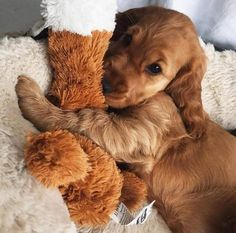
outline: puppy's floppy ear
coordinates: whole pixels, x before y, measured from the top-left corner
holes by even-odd
[[[190,136],[195,139],[200,137],[204,134],[205,130],[205,115],[202,104],[201,95],[201,82],[203,78],[204,74],[206,70],[206,57],[201,49],[200,55],[195,57],[190,60],[188,64],[181,68],[171,83],[167,86],[166,91],[172,98],[180,111],[183,121]]]

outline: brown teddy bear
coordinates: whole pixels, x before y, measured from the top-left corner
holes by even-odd
[[[89,139],[81,135],[72,133],[65,130],[56,130],[37,134],[32,134],[28,136],[25,151],[25,159],[27,168],[32,175],[46,187],[59,188],[68,207],[72,219],[80,225],[95,226],[106,224],[109,220],[110,215],[115,211],[121,201],[132,211],[136,210],[142,205],[146,198],[147,190],[144,182],[132,173],[127,171],[120,171],[117,166],[113,158]],[[90,3],[94,2],[94,0],[88,0],[84,7],[75,2],[70,7],[62,5],[67,1],[58,1],[48,0],[44,2],[43,15],[46,21],[46,26],[50,26],[51,30],[49,34],[48,45],[49,60],[54,71],[54,78],[48,94],[49,99],[61,108],[76,111],[82,108],[87,107],[106,108],[105,99],[102,93],[101,82],[103,71],[102,65],[104,53],[106,51],[114,24],[115,1],[102,1],[105,9],[110,6],[110,12],[98,17],[94,20],[101,10],[88,8]],[[82,22],[89,17],[84,17],[85,12],[90,13],[91,21],[86,24]],[[70,12],[74,12],[78,7],[78,13],[75,18],[70,16]],[[58,11],[57,8],[64,9]]]

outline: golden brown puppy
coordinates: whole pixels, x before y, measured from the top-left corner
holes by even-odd
[[[202,108],[201,97],[201,82],[205,69],[205,57],[199,44],[196,32],[190,20],[185,16],[177,12],[156,7],[148,7],[128,11],[118,16],[116,28],[111,45],[105,57],[105,68],[104,89],[107,102],[111,107],[120,109],[109,113],[100,109],[83,109],[76,113],[59,109],[48,102],[34,81],[25,77],[20,77],[16,86],[19,103],[23,116],[41,130],[49,130],[57,128],[69,129],[86,135],[110,153],[116,160],[128,163],[148,184],[150,201],[154,199],[159,212],[174,233],[236,233],[236,139],[209,119]]]

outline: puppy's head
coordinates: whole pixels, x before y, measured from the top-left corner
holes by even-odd
[[[190,19],[186,16],[175,11],[157,7],[147,7],[128,10],[123,13],[119,13],[116,20],[117,24],[108,50],[105,56],[104,61],[105,73],[103,81],[104,92],[108,105],[115,108],[122,108],[133,105],[136,105],[154,95],[160,91],[165,90],[171,95],[177,106],[183,114],[183,118],[186,118],[187,126],[192,127],[194,120],[188,119],[192,112],[193,103],[199,105],[196,111],[202,111],[201,106],[200,92],[201,90],[200,85],[205,69],[205,56],[199,44],[198,37],[194,27]]]

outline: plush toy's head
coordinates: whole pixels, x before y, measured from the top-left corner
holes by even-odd
[[[49,40],[48,43],[49,59],[54,72],[54,78],[49,93],[49,98],[61,108],[71,110],[75,110],[86,107],[92,107],[105,108],[105,99],[102,93],[101,81],[103,74],[103,58],[108,46],[110,37],[115,26],[115,15],[117,8],[116,0],[101,0],[97,2],[93,0],[43,0],[42,4],[43,8],[42,15],[46,21],[45,26],[50,28]]]
[[[50,55],[50,61],[54,71],[54,79],[48,96],[61,108],[71,110],[75,110],[86,107],[90,107],[105,108],[105,99],[102,93],[102,88],[101,84],[103,73],[103,58],[111,36],[111,32],[104,31],[102,32],[96,31],[92,32],[92,36],[84,36],[66,31],[61,32],[51,32],[49,36],[49,47],[48,51]]]

